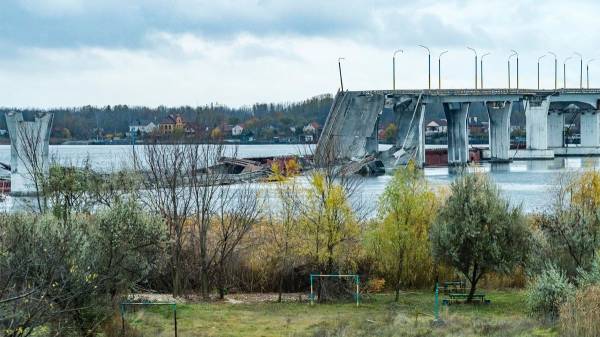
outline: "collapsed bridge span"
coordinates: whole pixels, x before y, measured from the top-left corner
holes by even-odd
[[[424,162],[424,143],[422,130],[424,119],[424,106],[421,93],[406,95],[388,95],[376,92],[347,92],[338,92],[335,98],[321,134],[315,153],[315,160],[316,164],[327,162],[338,161],[359,160],[370,155],[379,155],[383,161],[395,164],[406,164],[410,159],[414,159],[418,162]],[[378,138],[379,120],[384,108],[393,109],[398,127],[395,143],[391,149],[382,154],[378,153]]]
[[[564,114],[576,111],[582,116],[581,143],[576,152],[581,155],[600,154],[600,89],[567,89],[547,90],[525,89],[466,89],[420,90],[375,90],[338,92],[335,98],[319,139],[315,153],[315,163],[358,161],[367,156],[375,156],[388,167],[407,164],[412,158],[421,168],[425,163],[425,150],[424,123],[426,115],[432,106],[443,109],[448,125],[448,165],[465,165],[469,162],[467,117],[474,103],[485,108],[489,117],[489,132],[490,160],[502,162],[518,159],[548,159],[566,152],[564,137]],[[378,152],[378,126],[380,117],[384,109],[392,109],[398,129],[393,146],[388,151]],[[524,110],[526,118],[526,149],[510,154],[510,117],[514,108]]]

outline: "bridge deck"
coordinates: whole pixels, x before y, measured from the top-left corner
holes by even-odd
[[[421,94],[433,96],[469,96],[508,95],[513,95],[522,96],[537,95],[544,96],[566,94],[585,94],[600,95],[600,88],[581,89],[577,88],[557,89],[533,89],[523,88],[517,89],[495,88],[491,88],[489,89],[414,89],[392,90],[364,90],[350,91],[348,92],[363,93],[367,93],[393,95],[417,95]]]

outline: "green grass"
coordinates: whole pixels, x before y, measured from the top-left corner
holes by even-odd
[[[357,307],[351,303],[321,304],[310,306],[306,303],[264,303],[242,304],[214,303],[180,304],[177,308],[179,337],[206,336],[232,337],[313,336],[351,337],[360,336],[542,336],[558,336],[556,328],[544,326],[527,316],[523,293],[519,291],[496,291],[488,292],[488,297],[493,302],[489,305],[453,305],[449,307],[441,307],[441,317],[445,323],[438,327],[432,326],[433,314],[433,296],[430,292],[416,291],[402,294],[399,303],[394,303],[392,294],[374,295]],[[149,308],[128,316],[129,323],[146,336],[173,336],[172,313],[166,308]]]

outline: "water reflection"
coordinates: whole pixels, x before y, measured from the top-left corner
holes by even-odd
[[[485,172],[489,174],[492,180],[496,182],[504,195],[508,198],[513,205],[521,205],[526,212],[540,211],[549,206],[552,200],[551,189],[556,186],[558,175],[565,172],[573,172],[585,169],[598,169],[600,165],[600,157],[564,157],[551,160],[516,161],[509,163],[484,163],[480,165],[472,165],[467,168],[470,172]],[[451,171],[445,168],[425,168],[425,175],[432,185],[449,185],[456,177]]]

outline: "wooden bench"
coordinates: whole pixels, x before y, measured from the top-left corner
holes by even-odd
[[[445,305],[449,305],[453,303],[465,303],[469,296],[467,293],[450,293],[449,295],[448,293],[449,299],[444,299],[442,303]],[[474,302],[478,302],[484,304],[489,304],[492,302],[489,300],[485,299],[485,294],[481,293],[478,293],[474,294],[472,299]]]

